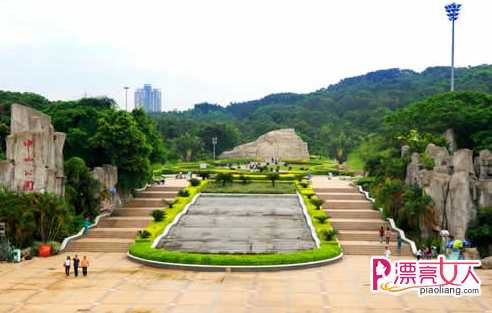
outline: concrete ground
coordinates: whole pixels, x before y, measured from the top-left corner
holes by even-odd
[[[257,253],[284,252],[311,249],[316,247],[296,195],[220,195],[202,194],[165,238],[160,242],[160,246],[170,250],[191,251],[196,252]]]
[[[267,273],[204,273],[150,268],[128,261],[123,253],[88,253],[92,263],[88,277],[65,278],[62,265],[65,254],[43,259],[39,258],[18,264],[0,264],[0,312],[39,313],[75,312],[148,313],[154,312],[165,313],[245,313],[345,312],[427,312],[492,312],[492,271],[479,270],[478,274],[482,281],[482,296],[473,298],[431,297],[420,298],[413,292],[400,296],[374,295],[369,292],[369,256],[347,256],[339,263],[313,269]]]

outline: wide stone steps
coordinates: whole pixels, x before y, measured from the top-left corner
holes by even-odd
[[[157,185],[152,185],[154,186],[150,186],[147,190],[144,191],[157,191],[172,192],[177,192],[185,187],[186,186],[175,186]]]
[[[384,255],[385,248],[386,244],[373,241],[340,241],[345,255],[370,255],[375,256],[380,255],[380,256]],[[402,244],[401,253],[402,256],[412,256],[410,247],[406,244]],[[397,250],[395,242],[390,242],[389,247],[391,252],[393,256],[397,255]]]
[[[167,199],[171,199],[175,197],[177,195],[177,191],[143,191],[138,193],[138,198],[150,198]]]
[[[73,241],[68,244],[67,251],[74,252],[127,252],[129,247],[133,243],[134,239],[125,239],[103,238],[86,238]]]
[[[135,238],[137,236],[137,232],[142,228],[106,228],[99,227],[89,230],[88,237],[89,238],[112,238],[131,239]]]
[[[114,210],[112,216],[118,217],[122,217],[126,216],[128,217],[132,216],[139,217],[146,217],[151,216],[151,213],[155,210],[161,210],[164,208],[160,207],[133,207],[131,208],[119,208]]]
[[[107,228],[144,228],[153,220],[152,217],[109,217],[101,220],[98,227]]]
[[[368,219],[380,219],[381,215],[379,211],[373,210],[361,209],[363,210],[355,209],[338,209],[336,210],[325,210],[326,213],[332,218],[340,218],[344,219],[353,218],[359,219],[357,218]]]
[[[330,220],[333,227],[337,230],[371,230],[377,232],[381,226],[384,226],[385,230],[389,223],[381,219],[347,219],[333,218]]]
[[[363,194],[357,193],[318,193],[317,196],[321,199],[326,201],[333,200],[366,200]]]
[[[373,204],[370,202],[366,200],[328,200],[330,201],[325,201],[322,206],[325,209],[331,209],[335,210],[340,209],[373,209]]]
[[[356,188],[352,187],[336,187],[318,188],[314,186],[313,188],[314,192],[318,194],[319,192],[320,194],[327,193],[355,193],[359,191]]]
[[[379,243],[379,231],[369,230],[339,230],[337,236],[337,238],[341,241],[378,241]],[[391,242],[396,241],[397,236],[397,232],[393,232],[391,237],[390,240]]]
[[[167,203],[169,203],[173,201],[172,197],[167,199],[157,198],[135,198],[131,200],[130,200],[128,204],[127,203],[128,207],[162,207],[167,206]]]

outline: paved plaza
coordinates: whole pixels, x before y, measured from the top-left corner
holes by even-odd
[[[230,253],[257,253],[288,252],[315,248],[315,244],[298,199],[297,195],[236,195],[202,194],[183,216],[166,237],[161,240],[160,246],[170,250],[201,252]]]
[[[372,295],[369,290],[369,256],[346,256],[342,262],[314,269],[265,273],[204,273],[150,268],[128,261],[123,253],[94,253],[89,255],[93,265],[88,277],[65,278],[62,265],[65,254],[44,259],[38,258],[18,264],[0,264],[0,312],[38,313],[77,312],[138,313],[234,313],[263,312],[267,313],[326,312],[413,312],[418,313],[449,312],[492,312],[492,271],[479,270],[478,274],[482,281],[482,296],[473,298],[432,297],[420,298],[413,292],[402,296]]]

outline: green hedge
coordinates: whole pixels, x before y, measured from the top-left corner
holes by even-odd
[[[152,235],[150,239],[138,239],[130,246],[129,253],[134,256],[149,260],[172,263],[211,265],[269,265],[292,264],[303,263],[328,259],[338,256],[341,252],[340,244],[335,240],[327,241],[323,239],[323,232],[332,230],[332,226],[329,222],[321,223],[313,216],[323,215],[327,214],[322,210],[317,210],[311,203],[306,195],[313,193],[312,187],[303,188],[296,182],[296,186],[303,198],[317,234],[320,239],[320,248],[289,253],[261,254],[223,254],[191,253],[161,249],[153,249],[151,246],[153,241],[177,215],[207,183],[205,180],[198,188],[190,187],[186,189],[190,191],[190,196],[186,198],[182,198],[177,206],[173,206],[173,209],[167,209],[166,219],[164,221],[151,223],[147,229]]]

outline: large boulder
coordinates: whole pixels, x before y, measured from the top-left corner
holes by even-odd
[[[447,144],[448,144],[449,150],[452,154],[453,153],[457,150],[456,136],[454,130],[450,128],[451,129],[447,129],[443,135],[446,140]]]
[[[434,162],[434,168],[440,170],[444,172],[447,172],[447,168],[449,164],[450,160],[450,156],[448,150],[444,147],[437,146],[431,143],[427,145],[425,152]]]
[[[476,169],[478,173],[479,179],[484,180],[492,180],[492,153],[488,150],[481,150],[478,157],[476,159]]]
[[[454,237],[460,239],[465,238],[465,234],[468,226],[471,220],[475,219],[477,211],[473,198],[475,186],[475,181],[473,176],[469,175],[469,173],[465,171],[461,171],[453,174],[449,183],[449,190],[447,200],[447,217],[449,225],[448,229]]]
[[[308,145],[296,134],[294,129],[282,129],[269,132],[259,137],[256,141],[244,144],[236,147],[232,151],[227,151],[221,154],[219,158],[228,159],[253,159],[261,161],[282,160],[305,160],[309,159]]]
[[[411,158],[409,164],[407,165],[406,172],[406,178],[405,180],[406,184],[411,185],[419,184],[419,171],[421,168],[420,155],[415,152],[411,154]]]
[[[473,162],[473,151],[468,149],[460,149],[453,154],[452,159],[453,172],[458,172],[463,171],[474,175],[475,174]]]

